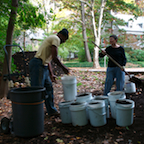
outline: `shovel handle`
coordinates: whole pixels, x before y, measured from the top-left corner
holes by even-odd
[[[110,55],[106,53],[106,54],[110,59],[113,63],[115,63],[120,69],[124,69],[123,70],[129,77],[130,78],[129,72],[128,74],[123,67],[113,59]],[[96,46],[102,51],[102,49],[96,44],[94,44],[96,43],[92,41],[92,43]]]

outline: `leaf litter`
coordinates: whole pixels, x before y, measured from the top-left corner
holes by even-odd
[[[125,127],[120,127],[116,125],[116,121],[111,117],[107,119],[107,124],[103,126],[99,127],[95,127],[91,126],[90,122],[85,126],[80,127],[76,126],[75,128],[72,124],[62,124],[60,116],[48,117],[45,106],[44,105],[45,117],[44,126],[44,130],[43,134],[33,138],[24,138],[16,137],[12,134],[6,134],[0,133],[0,142],[1,144],[5,143],[10,144],[18,143],[33,144],[38,143],[43,144],[47,143],[54,144],[83,144],[81,143],[88,144],[99,144],[97,143],[106,144],[130,144],[143,143],[144,139],[144,130],[142,126],[144,125],[144,95],[142,89],[138,89],[139,91],[133,94],[126,94],[126,97],[135,101],[134,118],[134,122],[131,126]],[[70,75],[76,76],[77,80],[77,90],[78,94],[86,92],[91,92],[93,96],[96,95],[103,95],[105,76],[105,72],[92,72],[75,70],[71,70]],[[54,91],[54,100],[56,108],[59,110],[58,103],[64,101],[62,85],[61,80],[62,75],[57,78],[57,84],[53,83]],[[9,117],[12,115],[11,101],[6,98],[2,98],[0,101],[0,118],[1,120],[4,116]],[[143,78],[143,75],[139,74],[136,77]],[[112,88],[112,90],[115,90],[115,84]]]

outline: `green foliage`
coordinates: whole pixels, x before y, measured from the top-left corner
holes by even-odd
[[[46,26],[46,21],[43,14],[39,12],[39,11],[38,7],[34,6],[31,4],[27,2],[28,3],[24,3],[18,7],[17,23],[18,23],[21,30],[27,30],[31,28],[36,29],[34,28],[38,27],[42,28]]]
[[[126,58],[127,58],[127,62],[131,62],[131,57],[129,53],[125,52]]]
[[[137,67],[144,67],[144,61],[136,61],[131,63],[138,65]]]
[[[26,48],[25,51],[33,51],[32,45],[29,44]]]
[[[99,58],[99,63],[101,67],[104,67],[104,56],[103,58]],[[106,55],[106,67],[108,62],[108,57]]]
[[[58,49],[58,53],[60,57],[65,59],[65,57],[66,59],[69,54],[69,52],[67,48],[63,46],[62,47]]]
[[[144,51],[142,50],[132,50],[129,52],[131,59],[131,61],[144,61]]]
[[[109,0],[107,3],[107,7],[111,10],[115,11],[126,12],[135,16],[136,18],[139,14],[139,17],[142,13],[140,9],[139,10],[138,6],[133,3],[127,3],[123,0],[118,0],[112,1],[114,0]]]
[[[15,41],[21,33],[23,31],[28,30],[26,29],[44,28],[46,27],[46,21],[43,14],[42,13],[40,7],[33,6],[32,4],[27,1],[29,0],[21,0],[23,1],[19,1],[18,9],[17,13],[17,17],[15,25],[15,27],[13,35],[13,44],[15,44]],[[3,46],[5,45],[7,28],[10,15],[11,7],[11,1],[7,0],[1,0],[0,3],[0,10],[1,8],[0,15],[0,49],[0,53],[1,53],[0,57],[0,61],[3,62],[4,58],[4,53]],[[12,48],[12,54],[16,52],[14,51],[19,51],[19,48]],[[47,14],[46,12],[45,14]]]
[[[68,19],[63,19],[65,20],[58,21],[60,22],[56,25],[52,27],[52,31],[53,30],[57,32],[59,32],[61,29],[66,28],[68,29],[69,33],[69,38],[66,42],[59,46],[58,50],[60,57],[65,58],[70,54],[68,53],[74,52],[78,52],[78,54],[81,49],[82,49],[83,45],[83,40],[81,31],[81,27],[79,25],[75,26],[75,29],[72,28],[75,24],[74,25],[72,21]],[[78,30],[75,30],[76,29]]]
[[[10,73],[18,72],[16,65],[14,63],[14,59],[12,57],[11,66],[11,72]]]
[[[86,56],[84,48],[81,48],[78,53],[78,57],[80,62],[85,62],[86,60]]]

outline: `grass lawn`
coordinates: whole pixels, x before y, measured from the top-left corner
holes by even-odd
[[[72,61],[65,61],[63,62],[65,66],[70,67],[93,67],[93,62],[81,62],[74,60],[70,60]],[[140,61],[142,62],[127,62],[126,66],[124,67],[129,68],[144,67],[144,62]],[[102,63],[99,64],[101,65],[99,66],[104,67],[104,64]]]

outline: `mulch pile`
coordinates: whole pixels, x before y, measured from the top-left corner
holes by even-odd
[[[18,52],[16,53],[12,56],[14,60],[14,64],[16,65],[18,71],[23,72],[25,72],[25,66],[26,68],[26,74],[29,75],[29,68],[28,66],[30,61],[34,56],[36,53],[36,51],[27,51],[29,52],[24,52],[24,56],[22,52]],[[51,63],[53,72],[56,76],[61,76],[59,75],[64,74],[63,70],[56,64],[52,61]]]

